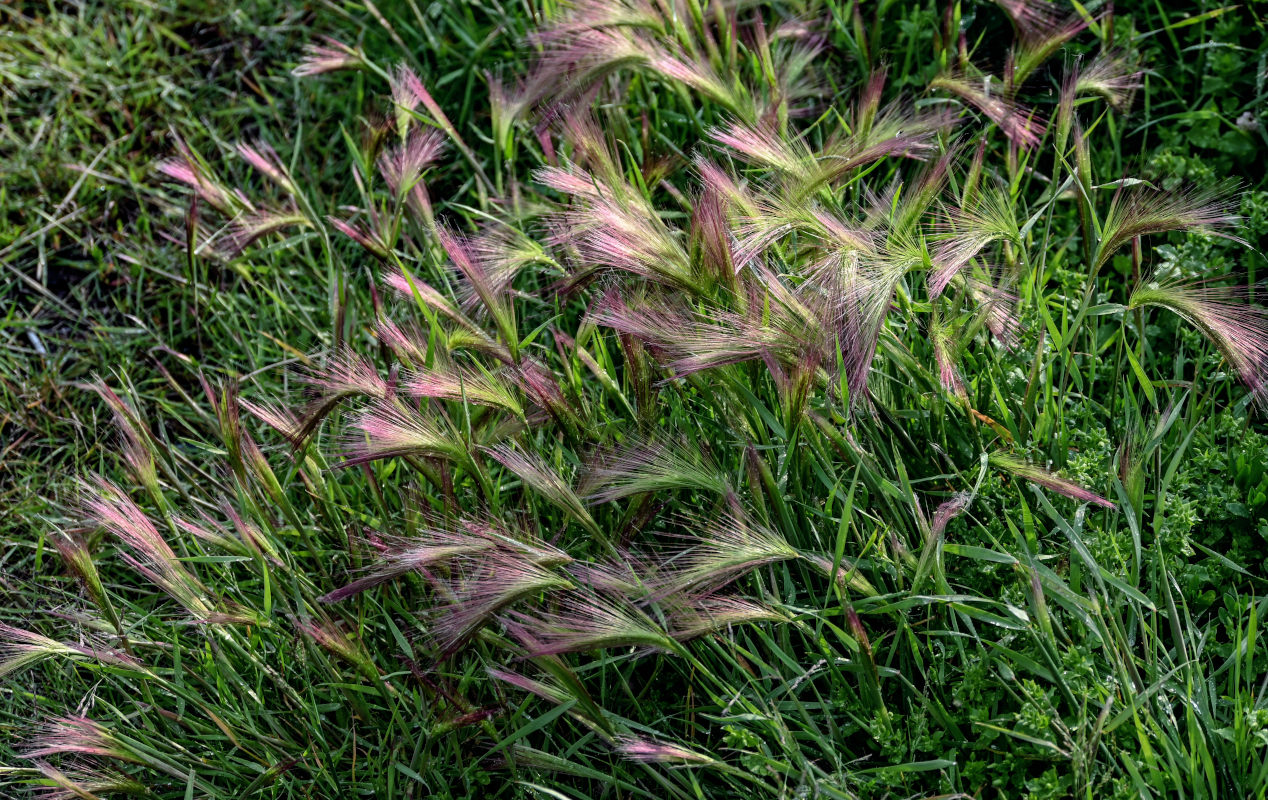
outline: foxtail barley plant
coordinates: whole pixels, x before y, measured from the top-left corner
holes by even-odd
[[[1050,776],[1077,797],[1263,797],[1266,766],[1256,641],[1262,603],[1237,609],[1238,651],[1223,657],[1189,630],[1192,613],[1155,537],[1177,451],[1162,422],[1245,396],[1206,370],[1164,375],[1146,324],[1173,313],[1209,342],[1174,359],[1222,358],[1259,399],[1266,381],[1268,321],[1239,288],[1141,274],[1142,255],[1170,232],[1238,235],[1232,188],[1166,190],[1103,170],[1103,150],[1142,84],[1131,42],[1107,42],[1113,7],[999,2],[1014,38],[997,67],[965,36],[960,3],[950,3],[926,70],[901,73],[870,50],[869,4],[582,0],[550,11],[521,44],[534,66],[491,73],[473,123],[437,101],[444,79],[331,39],[309,45],[293,72],[314,92],[346,71],[383,94],[383,114],[360,142],[347,131],[358,204],[324,207],[282,144],[239,143],[235,154],[260,178],[253,191],[228,185],[216,162],[182,144],[155,171],[207,205],[191,232],[199,256],[246,272],[258,248],[320,248],[339,277],[371,298],[361,308],[331,287],[337,328],[289,374],[297,390],[265,398],[230,383],[203,386],[215,440],[190,454],[184,433],[152,433],[158,413],[103,385],[135,485],[88,478],[64,529],[48,534],[82,592],[34,631],[0,627],[0,673],[61,661],[79,671],[84,697],[31,694],[34,725],[19,772],[53,796],[314,797],[1010,797]],[[1125,442],[1124,462],[1091,469],[1054,444],[1074,414]],[[1092,402],[1099,360],[1116,364],[1114,409]],[[1109,418],[1126,405],[1161,433],[1135,435]],[[1117,258],[1136,271],[1134,290],[1109,274]],[[983,756],[1013,753],[998,771]]]

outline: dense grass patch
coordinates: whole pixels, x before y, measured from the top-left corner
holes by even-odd
[[[1260,411],[1268,372],[1268,317],[1254,304],[1267,224],[1263,25],[1255,8],[812,3],[682,3],[370,4],[302,10],[265,2],[232,10],[117,4],[12,9],[0,67],[6,97],[2,246],[8,275],[2,369],[6,565],[3,778],[16,795],[210,797],[478,796],[621,797],[1263,797],[1268,785],[1264,652],[1258,644],[1268,528],[1268,441]]]

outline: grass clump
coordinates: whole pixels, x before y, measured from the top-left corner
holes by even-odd
[[[235,180],[212,150],[179,143],[156,170],[185,192],[182,246],[190,269],[234,274],[249,293],[258,272],[301,264],[312,340],[284,347],[303,366],[200,375],[186,393],[200,424],[169,429],[165,409],[118,385],[96,385],[119,430],[122,475],[85,479],[45,533],[64,566],[60,609],[3,628],[12,710],[39,724],[13,739],[12,785],[71,796],[125,791],[165,796],[1166,797],[1263,796],[1268,760],[1262,742],[1261,563],[1238,563],[1192,511],[1231,437],[1242,438],[1228,492],[1249,521],[1263,508],[1264,439],[1252,417],[1264,383],[1265,318],[1237,282],[1243,240],[1256,241],[1232,188],[1123,177],[1130,94],[1148,91],[1145,44],[1183,27],[1137,28],[1151,18],[1028,2],[988,7],[734,6],[683,2],[581,3],[504,18],[533,63],[482,72],[483,92],[443,90],[474,67],[433,76],[406,57],[406,37],[430,32],[430,10],[392,20],[366,5],[390,45],[336,37],[310,45],[293,71],[306,86],[353,80],[382,96],[376,113],[344,126],[346,184],[333,192],[304,171],[306,142],[235,145],[252,178]],[[1204,271],[1175,247],[1219,248],[1227,267]],[[482,29],[460,10],[442,18],[450,31]]]

